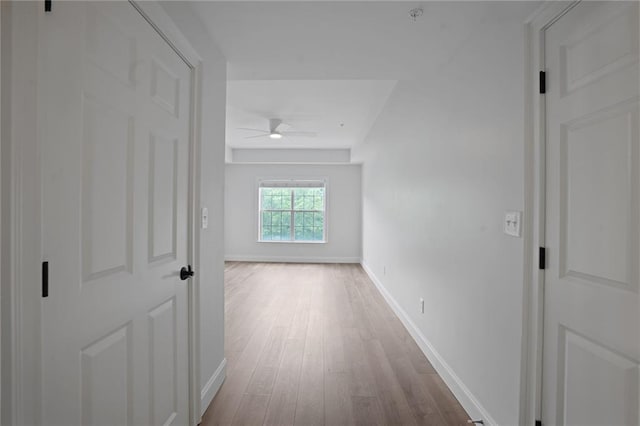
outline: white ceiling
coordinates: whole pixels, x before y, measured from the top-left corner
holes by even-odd
[[[395,81],[375,80],[234,80],[227,83],[227,123],[226,128],[228,145],[234,148],[281,148],[285,146],[291,148],[348,148],[363,139],[375,120],[395,85]],[[281,119],[283,123],[291,126],[288,131],[317,133],[315,137],[305,137],[287,136],[280,140],[272,140],[266,135],[259,138],[250,138],[261,133],[238,129],[247,128],[269,130],[269,118]]]
[[[499,20],[505,7],[530,7],[521,2],[344,2],[243,2],[217,2],[193,2],[194,7],[228,60],[227,145],[239,148],[293,147],[316,148],[350,147],[364,139],[393,90],[394,82],[400,80],[420,81],[435,75],[480,31],[490,27],[493,20]],[[276,143],[268,138],[246,139],[252,133],[235,130],[240,127],[268,129],[268,118],[278,118],[293,126],[292,130],[317,132],[317,138],[284,138]],[[409,15],[409,10],[418,6],[423,8],[425,14],[414,22]]]

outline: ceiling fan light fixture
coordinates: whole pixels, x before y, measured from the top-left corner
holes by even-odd
[[[269,136],[272,139],[281,139],[283,137],[282,134],[274,131],[270,133]]]

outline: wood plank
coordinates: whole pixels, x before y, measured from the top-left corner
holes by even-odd
[[[374,378],[364,350],[363,343],[361,336],[357,329],[349,328],[344,330],[344,340],[347,344],[345,347],[348,365],[350,382],[349,381],[351,396],[376,397],[374,386]]]
[[[312,292],[309,313],[309,320],[303,358],[303,362],[297,403],[294,424],[299,425],[324,425],[324,364],[323,331],[323,288],[321,282],[315,282],[312,288]]]
[[[262,424],[269,401],[269,395],[251,395],[245,394],[234,418],[232,425],[237,426],[253,426]]]
[[[230,262],[225,265],[225,354],[228,363],[227,378],[203,418],[202,426],[238,424],[299,425],[403,424],[438,425],[466,425],[468,416],[359,265],[327,264],[287,264]]]
[[[415,425],[416,422],[411,409],[401,387],[381,345],[378,340],[368,340],[363,343],[367,357],[372,369],[377,397],[384,414],[386,424],[392,424]]]
[[[285,343],[282,360],[272,392],[265,420],[265,425],[289,425],[294,424],[297,399],[305,344],[305,340],[301,339],[289,339]]]
[[[366,314],[367,311],[361,295],[352,280],[351,284],[346,286],[346,290],[351,309],[353,313],[355,327],[361,335],[362,339],[366,340],[374,338],[375,333]]]
[[[408,358],[405,357],[397,359],[391,360],[390,361],[416,419],[419,423],[434,413],[440,413],[437,403],[432,397],[424,383],[423,378],[416,372]]]
[[[340,287],[343,285],[338,281],[335,273],[338,269],[334,264],[331,270],[332,274],[330,280],[324,283],[325,287],[324,295],[325,297],[324,304],[325,308],[323,337],[324,339],[324,365],[326,374],[339,373],[343,373],[347,372],[347,366],[343,336],[343,326],[339,313],[339,309],[344,308],[340,303],[339,297],[341,296]]]
[[[325,425],[349,425],[354,424],[353,409],[352,407],[348,375],[345,373],[331,373],[327,372],[325,375],[324,391],[325,389],[324,403]]]
[[[470,420],[468,415],[461,406],[457,405],[450,410],[442,412],[442,415],[444,419],[449,426],[467,426],[469,425],[468,421]]]
[[[260,358],[249,383],[246,390],[246,394],[257,395],[270,395],[274,384],[282,356],[287,330],[283,327],[274,327],[271,331],[267,342],[261,354]]]
[[[302,280],[297,283],[302,287],[299,297],[297,301],[290,301],[290,303],[295,303],[296,308],[288,336],[289,339],[306,339],[306,337],[308,326],[311,295],[311,288],[308,280]]]
[[[353,407],[354,419],[356,425],[370,426],[375,425],[384,425],[382,410],[381,410],[376,397],[372,397],[352,396],[351,398]]]
[[[438,374],[421,374],[422,381],[426,386],[429,392],[433,397],[441,413],[450,424],[466,423],[469,418],[468,416],[456,398]]]
[[[202,423],[207,425],[226,424],[230,424],[234,417],[246,390],[248,384],[256,367],[261,353],[267,341],[272,324],[272,321],[265,321],[256,325],[255,329],[250,338],[246,348],[235,364],[235,368],[227,370],[227,378],[213,402],[208,411],[211,411],[211,423]]]

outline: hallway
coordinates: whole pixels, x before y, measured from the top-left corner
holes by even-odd
[[[359,265],[347,264],[292,264],[227,262],[225,269],[225,354],[227,361],[227,378],[202,420],[202,426],[225,424],[263,424],[280,425],[399,424],[466,425],[469,418]]]

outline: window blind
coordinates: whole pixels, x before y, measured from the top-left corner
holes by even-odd
[[[259,182],[260,188],[321,188],[325,187],[325,182],[320,180],[264,180]]]

